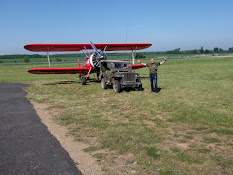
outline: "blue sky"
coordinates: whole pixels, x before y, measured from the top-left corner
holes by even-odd
[[[161,51],[179,48],[183,50],[204,48],[205,49],[212,49],[215,47],[220,47],[226,49],[233,46],[233,0],[133,0],[118,0],[114,1],[106,0],[89,0],[87,1],[71,0],[0,0],[0,55],[7,54],[32,54],[32,52],[26,51],[22,46],[32,43],[89,43],[90,40],[96,43],[133,43],[137,42],[142,43],[152,43],[152,46],[144,51]]]

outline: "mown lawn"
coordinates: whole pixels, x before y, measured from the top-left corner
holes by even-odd
[[[104,171],[108,174],[229,174],[233,173],[233,75],[233,58],[201,58],[199,59],[169,60],[163,65],[159,67],[158,82],[160,92],[156,94],[150,92],[150,83],[148,77],[148,69],[144,68],[136,71],[141,74],[144,91],[124,91],[119,94],[114,93],[112,89],[103,90],[98,82],[90,82],[87,86],[82,86],[75,75],[34,75],[26,73],[27,69],[38,67],[46,67],[46,65],[4,66],[0,66],[0,82],[21,82],[33,85],[24,89],[29,92],[28,98],[35,101],[48,104],[48,110],[59,109],[59,114],[54,116],[62,125],[66,125],[70,130],[69,134],[73,135],[76,140],[88,143],[90,147],[84,150],[93,155],[102,166]],[[77,67],[77,64],[67,64],[65,65],[53,65],[57,67]]]

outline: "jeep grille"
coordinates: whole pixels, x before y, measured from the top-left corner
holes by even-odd
[[[127,74],[128,73],[124,74],[123,81],[126,81],[135,82],[136,80],[135,74],[131,73]]]

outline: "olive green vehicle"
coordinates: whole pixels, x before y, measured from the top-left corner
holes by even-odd
[[[112,87],[114,91],[114,92],[119,93],[125,88],[131,88],[135,90],[143,90],[142,85],[142,83],[140,79],[139,73],[132,72],[132,68],[128,61],[112,60],[103,60],[101,61],[100,62],[100,71],[99,78],[101,81],[101,86],[103,89],[107,89],[108,87]]]

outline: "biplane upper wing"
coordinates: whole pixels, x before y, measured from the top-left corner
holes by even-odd
[[[31,69],[27,71],[30,73],[35,74],[75,74],[84,75],[88,73],[89,69],[83,68],[39,68],[35,69]]]
[[[26,49],[26,50],[38,52],[51,52],[68,51],[66,52],[73,51],[80,51],[84,49],[93,49],[91,45],[92,44],[28,44],[23,47]],[[123,43],[121,44],[94,44],[97,49],[108,51],[112,51],[129,50],[139,50],[147,48],[151,46],[153,44],[147,43]]]
[[[128,50],[139,50],[147,48],[151,46],[153,44],[147,43],[124,43],[120,44],[93,44],[97,47],[96,48],[101,50],[105,49],[105,51],[113,51]],[[105,48],[106,46],[106,50]]]

